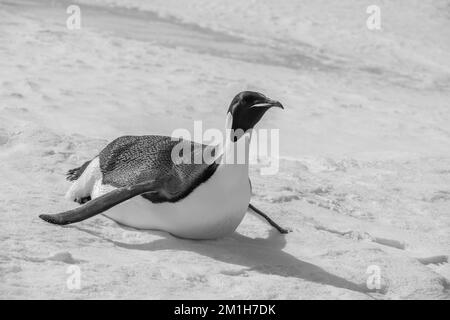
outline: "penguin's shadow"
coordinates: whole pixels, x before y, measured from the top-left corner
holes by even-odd
[[[140,244],[131,244],[113,240],[106,238],[98,232],[77,226],[70,226],[72,227],[100,238],[113,244],[118,247],[131,250],[155,251],[162,250],[177,250],[194,252],[213,259],[227,263],[245,267],[239,274],[254,271],[270,275],[276,275],[284,277],[293,277],[324,285],[328,285],[367,294],[372,291],[367,288],[365,284],[357,284],[338,276],[334,275],[315,265],[301,260],[288,253],[282,251],[286,244],[286,237],[275,230],[271,230],[268,238],[251,238],[243,235],[236,232],[229,237],[217,240],[190,240],[175,237],[167,233],[158,231],[141,231],[160,236],[163,238],[146,243]],[[120,227],[127,231],[131,229]]]

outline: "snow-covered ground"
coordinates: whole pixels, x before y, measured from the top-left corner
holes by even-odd
[[[82,14],[82,29],[67,30],[67,1],[0,1],[0,298],[125,298],[152,299],[171,298],[343,299],[450,298],[450,265],[446,262],[450,251],[450,5],[449,1],[322,1],[216,0],[100,0],[79,2]],[[193,129],[194,120],[203,120],[204,127],[222,128],[228,103],[239,90],[257,90],[284,103],[286,110],[267,113],[259,127],[280,128],[281,160],[278,175],[262,176],[257,165],[251,171],[254,195],[251,201],[293,232],[283,237],[254,216],[248,214],[233,236],[213,241],[180,240],[162,232],[129,230],[101,216],[71,226],[58,227],[42,222],[37,214],[58,212],[76,206],[62,198],[69,185],[63,177],[67,170],[94,156],[109,140],[124,134],[170,134],[175,128]],[[374,4],[381,8],[382,31],[367,30],[367,6]],[[371,265],[381,273],[381,288],[373,291],[366,287]],[[81,288],[72,289],[66,285],[75,264],[81,272]]]

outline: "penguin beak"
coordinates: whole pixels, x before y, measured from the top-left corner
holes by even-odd
[[[278,101],[268,99],[264,101],[253,105],[249,108],[268,108],[277,107],[283,109],[284,109],[283,105]]]

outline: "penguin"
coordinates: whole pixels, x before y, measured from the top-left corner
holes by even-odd
[[[131,136],[122,136],[109,143],[97,156],[78,167],[68,171],[67,179],[73,182],[65,197],[82,205],[69,211],[56,214],[40,214],[40,218],[52,224],[63,225],[79,222],[101,213],[119,223],[134,228],[166,231],[177,237],[192,239],[217,239],[231,234],[241,222],[248,208],[265,218],[268,222],[282,233],[288,233],[286,229],[280,227],[265,214],[250,204],[251,184],[249,177],[249,147],[252,130],[268,110],[274,107],[284,109],[280,102],[273,100],[258,92],[246,91],[237,94],[231,102],[227,112],[225,128],[226,133],[225,142],[218,147],[214,147],[174,137],[157,135]],[[183,159],[192,160],[198,152],[209,152],[213,158],[206,161],[203,156],[201,161],[180,161],[174,158],[174,148],[181,146],[186,147],[188,158],[183,153]],[[239,158],[242,149],[244,153],[244,161],[237,161],[234,157]]]

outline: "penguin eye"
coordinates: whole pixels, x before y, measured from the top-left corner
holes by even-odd
[[[249,105],[248,106],[252,105],[255,99],[255,98],[250,96],[246,96],[242,99],[242,103],[245,105]]]

